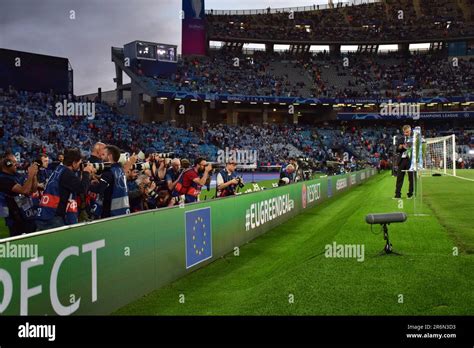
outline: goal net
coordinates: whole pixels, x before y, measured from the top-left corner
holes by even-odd
[[[457,155],[456,153],[455,134],[449,136],[434,138],[429,138],[425,139],[425,144],[423,164],[425,174],[430,174],[437,173],[456,176],[456,161]]]

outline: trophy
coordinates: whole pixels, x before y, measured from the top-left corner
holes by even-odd
[[[195,14],[195,19],[200,19],[200,15],[203,5],[203,0],[191,0],[191,4]]]

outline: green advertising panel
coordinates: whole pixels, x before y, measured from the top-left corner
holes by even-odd
[[[26,235],[20,238],[7,239],[0,242],[0,315],[89,315],[108,314],[121,307],[166,284],[213,261],[309,208],[358,184],[375,174],[375,169],[367,169],[359,172],[324,178],[227,198],[202,202],[179,207],[145,212]]]

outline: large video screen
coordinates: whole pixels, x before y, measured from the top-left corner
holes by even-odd
[[[137,42],[137,58],[141,59],[145,59],[156,60],[156,57],[155,46],[151,44],[147,43]]]
[[[4,49],[0,49],[0,88],[6,88],[13,85],[17,90],[50,92],[48,91],[52,90],[59,94],[68,94],[68,84],[69,80],[68,71],[68,59],[64,58],[43,55]]]
[[[173,62],[177,62],[177,57],[176,46],[165,45],[160,43],[157,47],[157,59],[160,61]]]

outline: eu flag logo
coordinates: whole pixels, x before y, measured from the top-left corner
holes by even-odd
[[[210,207],[186,212],[185,215],[186,237],[186,269],[190,268],[208,259],[212,258],[212,244]]]

